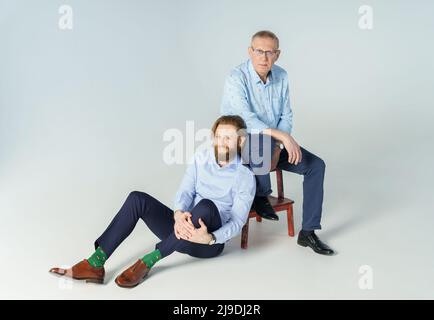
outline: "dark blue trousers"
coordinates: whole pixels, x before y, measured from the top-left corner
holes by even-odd
[[[160,250],[162,257],[168,256],[175,251],[199,258],[207,258],[214,257],[220,254],[224,248],[224,244],[216,244],[212,245],[195,243],[181,239],[177,239],[174,233],[174,212],[169,208],[151,196],[143,192],[133,191],[129,195],[121,208],[102,235],[93,243],[96,249],[99,245],[107,255],[109,257],[122,242],[133,230],[138,220],[142,219],[150,229],[161,241],[156,244],[156,249]],[[198,220],[200,217],[207,227],[208,232],[212,232],[220,228],[222,224],[218,209],[212,201],[207,199],[202,199],[191,211],[192,217],[192,221],[196,228],[200,227]]]
[[[287,171],[299,174],[304,176],[303,185],[303,212],[302,229],[308,231],[321,229],[321,223],[323,196],[323,188],[325,172],[325,163],[322,159],[300,146],[302,154],[302,161],[296,165],[288,163],[288,154],[286,150],[282,149],[277,165],[277,168]],[[272,192],[271,185],[270,174],[256,174],[255,172],[261,165],[270,166],[270,159],[276,142],[273,138],[265,138],[265,135],[260,134],[259,137],[252,138],[251,134],[246,144],[250,146],[243,151],[243,161],[249,164],[255,174],[257,184],[256,193],[257,196],[269,196]],[[264,157],[264,163],[260,164],[255,160],[252,164],[252,159],[258,159],[258,157]],[[256,142],[252,147],[252,141]],[[264,155],[268,154],[268,158]]]

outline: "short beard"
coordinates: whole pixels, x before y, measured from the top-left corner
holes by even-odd
[[[229,162],[230,160],[230,152],[228,148],[226,148],[226,152],[222,153],[219,153],[218,150],[218,145],[214,146],[214,153],[217,164],[218,163],[222,161]]]
[[[237,154],[240,155],[241,155],[241,151],[242,147],[241,144],[241,140],[239,139],[238,141],[237,148],[236,152],[230,152],[229,148],[226,148],[226,152],[222,154],[219,154],[218,151],[218,147],[216,144],[214,147],[214,153],[216,161],[218,164],[221,160],[222,161],[228,162],[235,158]]]

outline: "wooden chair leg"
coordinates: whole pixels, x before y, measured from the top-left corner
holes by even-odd
[[[294,237],[295,232],[294,231],[293,213],[293,209],[292,205],[290,205],[287,210],[287,214],[288,228],[288,235],[292,237]]]
[[[247,249],[248,244],[248,240],[249,224],[249,219],[247,219],[247,221],[245,225],[244,225],[242,229],[241,240],[241,248],[243,249]]]

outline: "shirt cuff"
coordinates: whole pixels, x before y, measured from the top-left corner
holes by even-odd
[[[214,235],[216,239],[216,244],[223,244],[229,240],[227,238],[224,234],[225,231],[220,229],[217,230],[212,232]]]
[[[174,204],[174,208],[172,208],[176,211],[177,210],[186,211],[188,210],[188,206],[185,203],[181,202],[175,202]]]

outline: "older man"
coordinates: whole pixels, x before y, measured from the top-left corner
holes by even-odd
[[[133,287],[141,283],[156,262],[176,251],[200,258],[208,258],[217,256],[223,251],[225,242],[239,234],[248,217],[256,187],[254,176],[250,169],[242,164],[240,152],[245,139],[245,122],[238,116],[221,116],[214,124],[212,129],[213,137],[213,147],[196,153],[193,162],[188,168],[175,198],[174,211],[147,193],[135,191],[130,194],[121,208],[102,235],[94,243],[96,251],[87,259],[81,261],[69,269],[53,268],[49,272],[91,282],[103,283],[105,273],[104,264],[116,249],[133,230],[138,220],[142,219],[150,229],[161,241],[157,243],[154,250],[144,256],[118,276],[115,281],[121,287]]]
[[[297,240],[299,245],[311,247],[317,254],[332,255],[333,251],[317,237],[314,230],[321,229],[321,221],[323,197],[323,185],[325,170],[325,164],[323,160],[300,146],[291,135],[293,114],[290,105],[288,79],[286,71],[275,64],[280,55],[279,40],[275,34],[269,31],[260,31],[253,35],[248,52],[250,59],[233,69],[227,78],[225,84],[221,108],[221,113],[239,115],[246,121],[252,142],[254,134],[258,134],[259,147],[250,149],[248,154],[250,163],[253,169],[258,163],[253,163],[252,158],[258,158],[251,153],[270,153],[271,160],[268,169],[276,166],[281,169],[299,174],[304,176],[303,189],[303,224]],[[269,170],[265,172],[256,173],[257,189],[253,207],[259,215],[266,219],[273,220],[279,219],[269,202],[267,196],[272,193]]]

